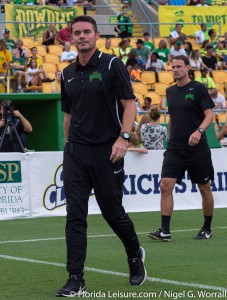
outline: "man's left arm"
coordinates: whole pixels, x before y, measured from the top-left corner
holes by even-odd
[[[27,132],[27,133],[32,131],[32,127],[30,123],[18,110],[14,110],[13,112],[15,117],[19,118],[21,121],[24,128],[24,131]]]
[[[121,100],[122,105],[124,109],[122,124],[121,132],[126,132],[130,134],[136,117],[136,108],[135,99],[131,99],[129,100]],[[123,138],[124,137],[119,136],[117,140],[115,142],[112,148],[112,151],[110,159],[114,164],[117,160],[123,159],[121,158],[125,156],[128,146],[128,141]]]

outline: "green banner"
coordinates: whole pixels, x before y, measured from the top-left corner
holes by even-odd
[[[5,17],[6,27],[11,33],[11,37],[19,38],[23,37],[28,36],[34,37],[36,39],[41,36],[42,36],[44,31],[46,31],[48,25],[43,22],[54,23],[62,23],[54,25],[57,33],[61,28],[66,26],[67,21],[72,19],[79,15],[84,15],[83,7],[64,8],[60,8],[51,6],[27,6],[23,5],[6,4],[5,7]],[[10,22],[16,22],[14,23],[8,23]],[[25,23],[29,21],[31,23]]]

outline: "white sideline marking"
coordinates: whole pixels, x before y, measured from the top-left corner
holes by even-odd
[[[147,277],[146,281],[164,283],[166,284],[182,286],[195,288],[212,290],[221,291],[227,291],[227,288],[223,287],[213,286],[194,283],[183,282],[172,280],[158,278],[152,277]],[[60,267],[65,267],[65,264],[60,263],[37,260],[19,257],[4,255],[0,255],[0,258],[5,259],[18,261],[22,261],[30,263],[34,263],[46,265],[50,265]],[[128,277],[128,274],[119,272],[116,272],[112,271],[86,267],[85,270],[87,271],[104,274],[118,276],[124,277]]]
[[[16,240],[0,241],[0,244],[15,243],[21,243],[32,242],[49,241],[59,240],[63,240],[66,238],[64,237],[59,237],[57,238],[46,238],[36,239],[20,240]],[[96,238],[109,237],[113,237],[117,235],[115,234],[107,234],[105,235],[91,235],[86,237],[91,238]],[[186,232],[196,231],[200,229],[197,228],[195,229],[189,229],[179,230],[171,231],[171,233]],[[227,227],[215,227],[211,229],[227,229]],[[138,232],[137,235],[141,235],[149,233],[148,232],[148,231],[146,232]]]

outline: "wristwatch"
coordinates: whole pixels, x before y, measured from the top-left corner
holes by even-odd
[[[201,128],[196,129],[202,134],[204,133],[204,129],[200,127]]]
[[[120,136],[124,139],[128,141],[130,141],[130,136],[128,132],[121,132],[119,136]]]

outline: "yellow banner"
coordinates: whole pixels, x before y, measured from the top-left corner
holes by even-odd
[[[83,7],[64,8],[60,8],[51,6],[29,6],[23,5],[23,6],[11,4],[7,4],[5,7],[5,17],[6,27],[11,33],[11,37],[19,38],[27,36],[31,36],[35,38],[42,36],[44,31],[46,31],[48,25],[43,22],[54,23],[52,22],[61,23],[55,25],[56,32],[60,30],[61,28],[66,26],[67,21],[72,19],[79,15],[83,15]],[[13,21],[16,23],[8,23]],[[25,23],[29,21],[31,23]]]
[[[182,32],[186,34],[186,35],[190,35],[201,29],[200,26],[201,23],[206,23],[210,29],[211,28],[216,29],[217,35],[224,35],[224,32],[227,32],[227,6],[213,6],[209,7],[185,6],[159,6],[159,12],[158,10],[159,20],[160,23],[182,23],[183,25]],[[169,36],[171,31],[175,28],[175,24],[169,24],[165,25],[159,25],[160,36],[165,37]],[[221,32],[219,32],[219,25],[213,25],[213,23],[221,23]],[[183,23],[197,23],[197,25],[191,25]]]

